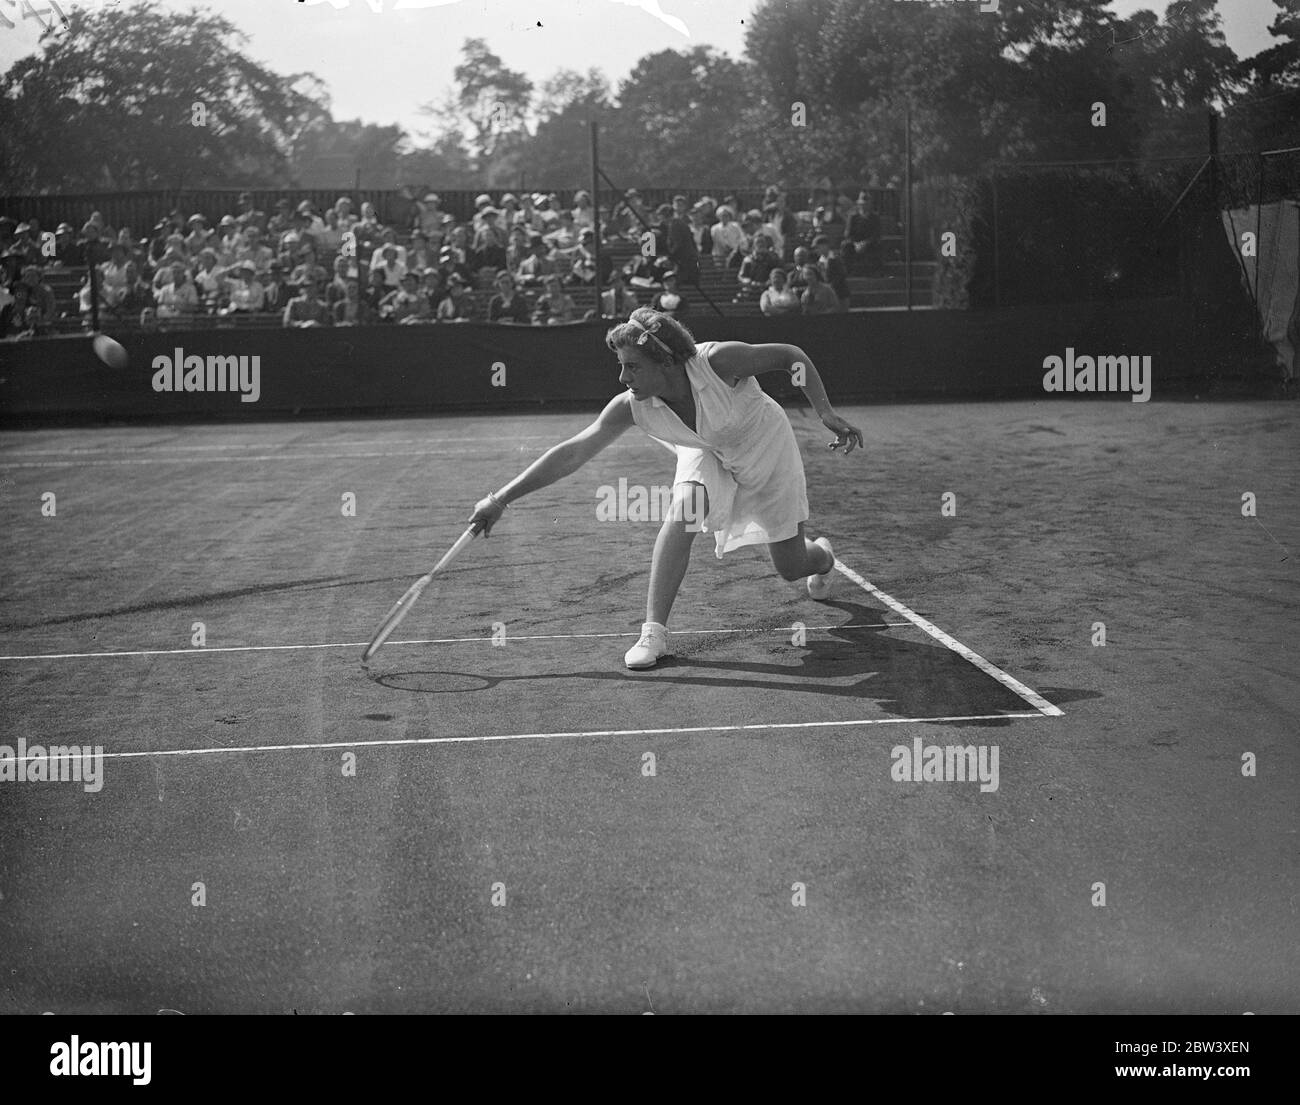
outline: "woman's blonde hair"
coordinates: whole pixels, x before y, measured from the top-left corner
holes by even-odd
[[[681,322],[672,316],[649,308],[639,308],[631,313],[628,321],[615,326],[606,333],[606,345],[612,351],[627,348],[637,348],[644,352],[653,360],[661,364],[683,363],[696,354],[696,347],[693,335]]]

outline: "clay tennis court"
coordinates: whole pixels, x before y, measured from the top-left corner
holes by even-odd
[[[672,457],[635,430],[576,475],[513,506],[489,539],[475,541],[430,588],[364,677],[357,656],[391,603],[459,534],[474,502],[590,419],[586,413],[20,431],[1,434],[0,742],[103,745],[103,789],[35,782],[4,787],[0,816],[0,941],[8,949],[4,1012],[800,1011],[1261,1013],[1294,1011],[1300,697],[1296,691],[1299,524],[1294,403],[1054,401],[841,407],[866,433],[867,449],[846,459],[825,449],[826,430],[800,406],[788,408],[807,466],[813,532],[830,536],[841,565],[834,602],[816,604],[751,549],[718,560],[702,538],[672,617],[679,655],[651,673],[625,671],[621,655],[639,634],[655,522],[596,520],[602,485],[668,483]],[[934,745],[997,747],[997,789],[971,781],[896,781],[892,749]]]

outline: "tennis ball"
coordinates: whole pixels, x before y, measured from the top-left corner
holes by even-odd
[[[117,369],[124,368],[128,364],[129,358],[125,348],[115,340],[104,334],[98,334],[93,338],[92,347],[96,355],[104,364]]]

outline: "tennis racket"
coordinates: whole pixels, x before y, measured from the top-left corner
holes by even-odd
[[[481,522],[469,526],[437,563],[432,570],[418,579],[392,607],[365,649],[361,657],[362,668],[366,669],[376,653],[397,627],[438,572],[451,562],[482,529]]]

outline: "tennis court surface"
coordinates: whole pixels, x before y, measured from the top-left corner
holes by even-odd
[[[598,519],[605,488],[659,487],[672,479],[670,454],[634,430],[572,478],[519,502],[436,579],[364,677],[357,656],[389,606],[458,537],[473,504],[591,416],[559,413],[421,419],[43,430],[0,434],[4,580],[0,601],[0,745],[102,746],[102,783],[0,781],[0,1009],[6,1012],[827,1011],[912,1012],[1295,1012],[1300,701],[1297,652],[1300,410],[1295,404],[1060,401],[842,407],[867,435],[865,453],[839,457],[810,413],[789,410],[808,471],[812,534],[830,536],[841,565],[834,601],[816,604],[750,549],[718,561],[702,536],[673,615],[677,659],[644,674],[621,665],[640,628],[656,521]],[[980,777],[947,778],[968,762]]]

